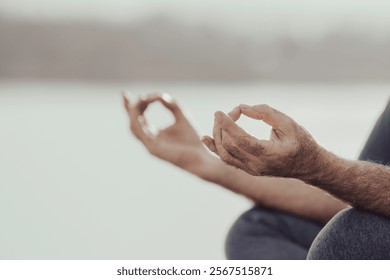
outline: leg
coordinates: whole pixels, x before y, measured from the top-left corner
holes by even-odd
[[[308,255],[308,259],[327,260],[343,260],[347,259],[352,260],[370,259],[375,260],[383,259],[390,260],[390,219],[385,218],[369,213],[350,208],[342,211],[333,218],[324,228],[315,239]]]
[[[290,214],[257,206],[244,213],[235,223],[228,234],[226,242],[226,254],[228,259],[269,259],[279,260],[302,259],[306,259],[307,253],[312,242],[321,229],[321,225],[315,223]]]

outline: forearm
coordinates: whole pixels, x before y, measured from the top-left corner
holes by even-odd
[[[308,185],[298,180],[281,178],[252,176],[241,170],[225,164],[216,159],[209,166],[209,171],[203,179],[220,185],[232,191],[245,196],[257,203],[263,206],[283,211],[325,224],[337,213],[341,210],[347,207],[347,204],[333,197],[321,190]]]
[[[233,165],[251,174],[258,176],[268,175],[276,177],[295,178],[322,189],[340,199],[347,202],[353,206],[390,217],[390,168],[376,164],[341,159],[319,146],[310,133],[288,116],[264,104],[252,106],[240,104],[237,110],[233,110],[229,116],[220,111],[215,114],[215,123],[213,132],[215,147],[221,159],[228,164]],[[235,123],[242,114],[251,118],[261,120],[273,127],[272,128],[270,140],[258,139],[247,133]],[[295,193],[290,193],[283,190],[285,197],[294,198],[296,202],[302,196]],[[229,186],[230,181],[222,183]],[[308,207],[316,207],[316,205],[308,205]],[[229,179],[234,182],[234,177]],[[225,177],[231,177],[230,173]],[[309,204],[317,204],[310,201]]]
[[[318,166],[317,171],[307,178],[299,178],[310,184],[318,187],[343,200],[355,207],[366,210],[389,217],[390,217],[390,168],[379,164],[360,161],[351,161],[340,158],[327,151],[322,151],[321,157],[322,165]]]

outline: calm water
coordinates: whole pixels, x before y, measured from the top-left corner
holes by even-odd
[[[229,228],[238,215],[251,206],[248,201],[219,187],[202,181],[148,155],[143,148],[128,132],[128,121],[122,107],[119,92],[124,87],[139,95],[158,89],[166,91],[175,96],[195,122],[202,134],[208,134],[212,130],[213,114],[216,110],[229,110],[240,103],[256,104],[267,103],[292,116],[309,130],[322,145],[345,158],[356,158],[377,117],[383,108],[389,96],[390,85],[205,85],[189,86],[159,85],[151,86],[135,85],[53,84],[0,82],[0,259],[224,259],[224,239]],[[250,132],[260,137],[267,137],[270,129],[253,121],[241,121],[242,125]],[[165,113],[155,106],[149,116],[162,125],[170,120]]]

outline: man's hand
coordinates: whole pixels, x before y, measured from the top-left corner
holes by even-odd
[[[208,173],[212,171],[208,163],[215,159],[209,153],[200,140],[198,135],[175,101],[167,94],[154,94],[132,102],[124,95],[124,105],[129,116],[131,123],[130,127],[132,132],[143,144],[152,155],[169,162],[194,174],[203,178],[207,177]],[[172,113],[175,119],[175,123],[168,127],[154,134],[151,132],[151,128],[143,114],[150,104],[158,101]]]
[[[218,154],[222,160],[229,164],[244,170],[253,175],[265,175],[283,177],[291,177],[301,179],[306,179],[315,173],[324,163],[324,150],[317,144],[309,133],[292,119],[286,115],[266,105],[257,105],[253,106],[245,105],[240,105],[234,109],[227,115],[222,112],[216,112],[213,132],[214,142],[209,136],[204,142],[210,150]],[[240,118],[241,114],[251,118],[263,121],[272,127],[270,140],[260,140],[247,133],[234,122]]]

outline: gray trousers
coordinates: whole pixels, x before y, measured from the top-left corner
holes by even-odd
[[[324,227],[310,221],[282,212],[256,206],[241,216],[234,225],[228,235],[226,243],[226,252],[228,259],[250,260],[255,259],[280,260],[321,259],[319,260],[333,259],[337,260],[346,259],[356,260],[361,259],[390,259],[390,220],[379,216],[351,208],[340,212]]]
[[[280,260],[319,259],[383,259],[390,260],[390,219],[366,212],[351,208],[340,212],[324,227],[319,224],[291,214],[256,206],[240,216],[231,229],[226,240],[226,254],[228,259],[257,259]],[[388,165],[390,161],[390,102],[377,122],[360,156],[360,160],[369,160]]]

